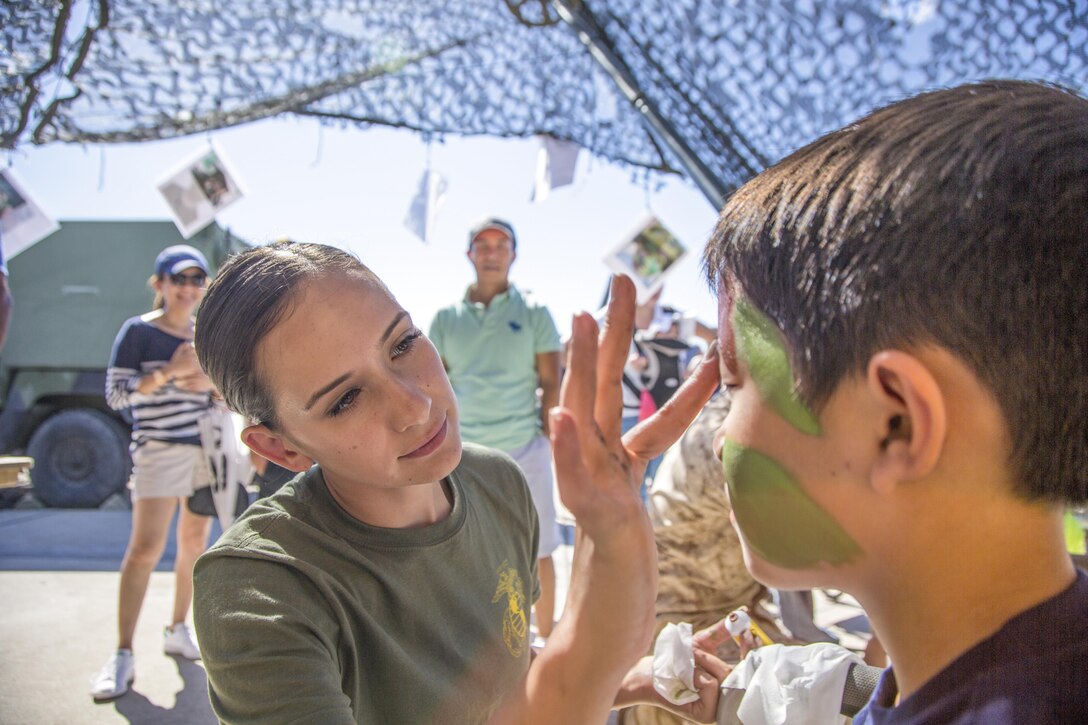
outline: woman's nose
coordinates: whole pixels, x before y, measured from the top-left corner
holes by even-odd
[[[432,399],[428,390],[414,380],[398,380],[394,386],[394,392],[391,404],[393,419],[398,430],[406,430],[414,426],[428,423],[430,418]]]

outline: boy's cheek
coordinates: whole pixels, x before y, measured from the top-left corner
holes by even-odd
[[[736,523],[752,554],[775,566],[791,570],[809,569],[821,564],[840,565],[851,561],[863,552],[832,516],[821,508],[804,490],[788,471],[772,458],[726,438],[720,443],[721,457],[727,485],[727,493]],[[716,451],[719,443],[716,435]]]

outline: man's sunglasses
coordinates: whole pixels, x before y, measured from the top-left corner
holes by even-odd
[[[200,288],[205,287],[207,280],[207,275],[201,272],[196,274],[188,275],[180,273],[169,275],[170,280],[174,285],[181,286],[189,285]]]

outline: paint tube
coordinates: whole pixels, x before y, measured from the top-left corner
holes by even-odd
[[[750,616],[744,606],[730,613],[725,620],[725,627],[735,641],[740,645],[740,637],[745,630],[749,631],[755,641],[764,645],[772,645],[772,641],[769,637]]]

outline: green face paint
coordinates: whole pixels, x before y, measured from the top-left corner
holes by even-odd
[[[821,431],[817,418],[797,397],[795,391],[795,380],[781,335],[772,321],[743,298],[735,301],[732,318],[737,356],[749,371],[762,398],[791,425],[802,432],[811,435],[819,435]]]
[[[806,494],[797,481],[773,459],[756,451],[727,440],[723,446],[722,460],[735,519],[752,551],[768,563],[787,569],[805,569],[824,561],[833,565],[845,563],[861,553],[861,549],[831,516]]]

